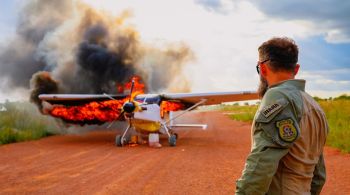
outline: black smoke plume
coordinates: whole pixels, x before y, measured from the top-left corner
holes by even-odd
[[[38,106],[40,112],[41,111],[42,113],[42,106],[41,101],[38,96],[41,94],[46,93],[59,93],[58,84],[55,80],[53,80],[48,72],[40,71],[33,75],[33,77],[31,80],[31,89],[30,100]]]
[[[138,32],[132,26],[125,24],[130,14],[125,12],[116,17],[94,9],[78,1],[63,0],[59,1],[33,0],[27,2],[20,13],[16,34],[13,40],[8,42],[0,54],[0,82],[7,83],[0,86],[2,91],[19,88],[31,89],[30,99],[41,108],[41,103],[37,95],[44,93],[117,93],[117,86],[125,83],[134,75],[140,76],[145,83],[150,92],[165,91],[188,91],[190,86],[182,72],[184,66],[188,61],[193,59],[192,51],[184,44],[171,44],[164,48],[156,48],[143,43]]]

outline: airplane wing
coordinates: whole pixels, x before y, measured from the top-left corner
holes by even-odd
[[[248,100],[255,100],[259,98],[257,93],[256,92],[246,91],[243,91],[239,92],[220,92],[198,93],[164,93],[159,95],[157,94],[141,94],[136,96],[135,99],[136,100],[140,102],[155,103],[159,103],[164,100],[167,101],[175,100],[186,104],[187,106],[186,107],[196,104],[204,99],[206,101],[201,104],[202,105],[208,105],[219,104],[223,102],[241,101]]]
[[[159,103],[163,100],[175,100],[191,105],[198,103],[204,99],[206,100],[202,105],[208,105],[219,104],[223,102],[241,101],[248,100],[254,100],[259,98],[256,92],[246,91],[239,92],[219,92],[197,93],[174,93],[152,94],[141,94],[136,96],[135,99],[142,102],[145,98],[148,103]],[[110,100],[111,98],[119,100],[124,99],[129,96],[122,94],[112,95],[106,94],[40,94],[39,98],[52,104],[75,105],[82,104],[94,101],[101,101]]]
[[[119,99],[123,99],[127,97],[127,95],[121,94],[114,95],[104,94],[40,94],[39,97],[40,99],[48,102],[52,104],[74,105],[82,104],[94,101],[101,101],[110,100],[111,98],[119,100]]]
[[[258,99],[258,95],[256,92],[248,91],[242,91],[240,92],[220,92],[198,93],[169,93],[161,94],[162,99],[167,100],[178,100],[185,103],[191,104],[195,104],[203,100],[203,99],[207,100],[201,105],[208,105],[219,104],[223,102],[241,101],[248,100],[253,100]]]
[[[211,92],[207,93],[174,93],[152,94],[139,94],[133,100],[142,103],[146,103],[145,108],[147,108],[147,104],[152,104],[150,106],[157,106],[153,104],[159,104],[158,109],[160,108],[161,114],[165,110],[171,111],[187,109],[185,110],[187,111],[191,110],[201,105],[206,105],[219,104],[223,102],[227,102],[258,99],[257,93],[253,92]],[[58,104],[67,106],[78,106],[97,101],[98,102],[113,99],[125,101],[128,101],[127,95],[121,94],[117,95],[99,94],[42,94],[38,96],[42,100],[51,104]],[[83,121],[93,125],[97,121],[102,122],[98,119],[99,116],[92,115],[93,119],[92,120],[89,112],[82,115],[83,116],[89,116],[90,118],[84,119],[86,118],[74,120],[69,117],[67,119],[67,112],[58,111],[54,117],[60,117],[67,121],[75,123]],[[68,113],[73,113],[68,116],[76,115],[77,109],[74,108],[76,107],[67,108]],[[119,115],[120,113],[114,111],[112,119],[116,120],[115,114]],[[182,105],[174,109],[174,105],[178,103]],[[166,101],[173,102],[168,104],[164,102]],[[123,105],[123,110],[125,106],[131,106],[129,105]],[[100,115],[104,117],[111,115]],[[103,109],[96,109],[103,112]],[[165,103],[163,107],[163,102]],[[109,120],[103,122],[110,121]]]

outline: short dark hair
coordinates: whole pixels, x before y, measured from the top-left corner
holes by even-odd
[[[261,61],[270,59],[269,60],[269,64],[270,68],[274,71],[293,71],[298,61],[298,47],[292,39],[285,37],[275,37],[263,43],[258,49],[259,53],[259,56],[263,58]]]

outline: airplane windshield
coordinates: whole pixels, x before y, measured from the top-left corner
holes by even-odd
[[[146,95],[140,95],[136,96],[134,100],[141,103],[154,104],[158,104],[159,106],[161,99],[160,95],[152,94],[148,94]]]

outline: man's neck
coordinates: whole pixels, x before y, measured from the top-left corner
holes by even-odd
[[[295,77],[296,76],[292,73],[288,72],[279,72],[276,74],[271,74],[270,77],[266,78],[269,86],[271,86],[277,84],[286,80],[294,79]]]

